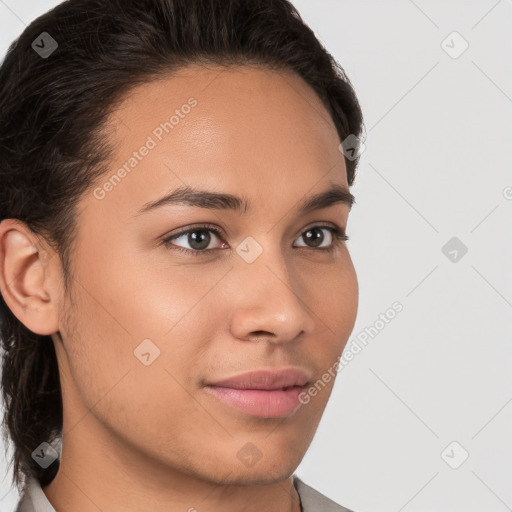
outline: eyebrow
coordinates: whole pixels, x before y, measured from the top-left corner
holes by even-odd
[[[249,200],[244,197],[240,197],[232,194],[213,192],[205,190],[196,189],[189,186],[181,186],[170,193],[155,201],[145,203],[141,209],[137,212],[136,216],[149,212],[164,206],[173,205],[184,205],[208,209],[225,210],[231,210],[243,214],[249,213],[251,209]],[[336,204],[344,204],[348,205],[350,210],[355,202],[355,198],[353,194],[343,186],[333,184],[326,190],[307,197],[299,203],[298,212],[302,214],[306,214],[316,210],[326,208]]]

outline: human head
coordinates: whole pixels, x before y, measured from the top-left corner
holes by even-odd
[[[79,227],[78,205],[105,176],[110,176],[122,125],[117,119],[123,120],[131,115],[124,102],[128,96],[140,99],[141,90],[161,99],[160,84],[198,66],[231,70],[223,75],[244,81],[234,70],[243,67],[280,74],[300,94],[307,94],[305,84],[316,94],[318,102],[310,108],[334,126],[340,143],[349,135],[359,136],[362,128],[362,115],[353,89],[343,70],[322,46],[287,0],[254,0],[247,2],[232,0],[68,0],[32,22],[9,49],[0,71],[0,220],[14,218],[25,224],[50,255],[55,251],[62,270],[63,289],[69,301],[61,308],[62,322],[70,326],[77,318],[66,320],[76,297],[79,305],[81,291],[73,277],[74,264],[85,247],[76,243]],[[29,329],[9,308],[3,297],[1,301],[3,350],[2,389],[6,405],[5,425],[14,445],[14,477],[17,483],[21,473],[35,475],[43,486],[55,477],[58,463],[43,469],[32,457],[32,452],[43,440],[50,442],[60,435],[63,418],[61,384],[55,349],[60,333],[39,334]],[[45,31],[60,45],[48,58],[42,58],[31,45]],[[344,158],[347,184],[353,185],[358,159]],[[302,90],[297,78],[305,82]]]

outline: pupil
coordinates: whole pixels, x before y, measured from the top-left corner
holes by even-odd
[[[208,231],[203,230],[201,231],[196,231],[188,234],[188,241],[191,247],[195,249],[203,249],[207,248],[210,242],[210,235]],[[198,246],[193,244],[200,244]],[[199,232],[199,237],[198,235]]]
[[[308,230],[305,234],[306,238],[316,247],[322,243],[324,236],[322,230],[319,228],[314,228],[310,230]],[[315,231],[317,235],[311,235],[311,233],[315,233]]]

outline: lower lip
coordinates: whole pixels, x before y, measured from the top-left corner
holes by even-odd
[[[215,386],[206,386],[205,388],[222,401],[248,414],[261,417],[274,418],[286,416],[298,409],[302,404],[299,399],[299,395],[303,391],[304,387],[300,386],[295,386],[291,387],[286,390],[268,390],[238,389]]]

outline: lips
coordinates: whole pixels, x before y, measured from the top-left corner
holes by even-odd
[[[293,368],[286,368],[288,369],[276,370],[268,369],[249,372],[237,375],[207,384],[219,387],[225,387],[235,389],[278,390],[296,386],[303,386],[308,382],[309,378],[305,372],[299,369]]]
[[[269,418],[274,418],[291,415],[303,405],[298,398],[305,386],[309,381],[309,377],[304,371],[294,368],[279,370],[260,370],[237,375],[206,384],[205,391],[225,405],[231,406],[248,415]]]

